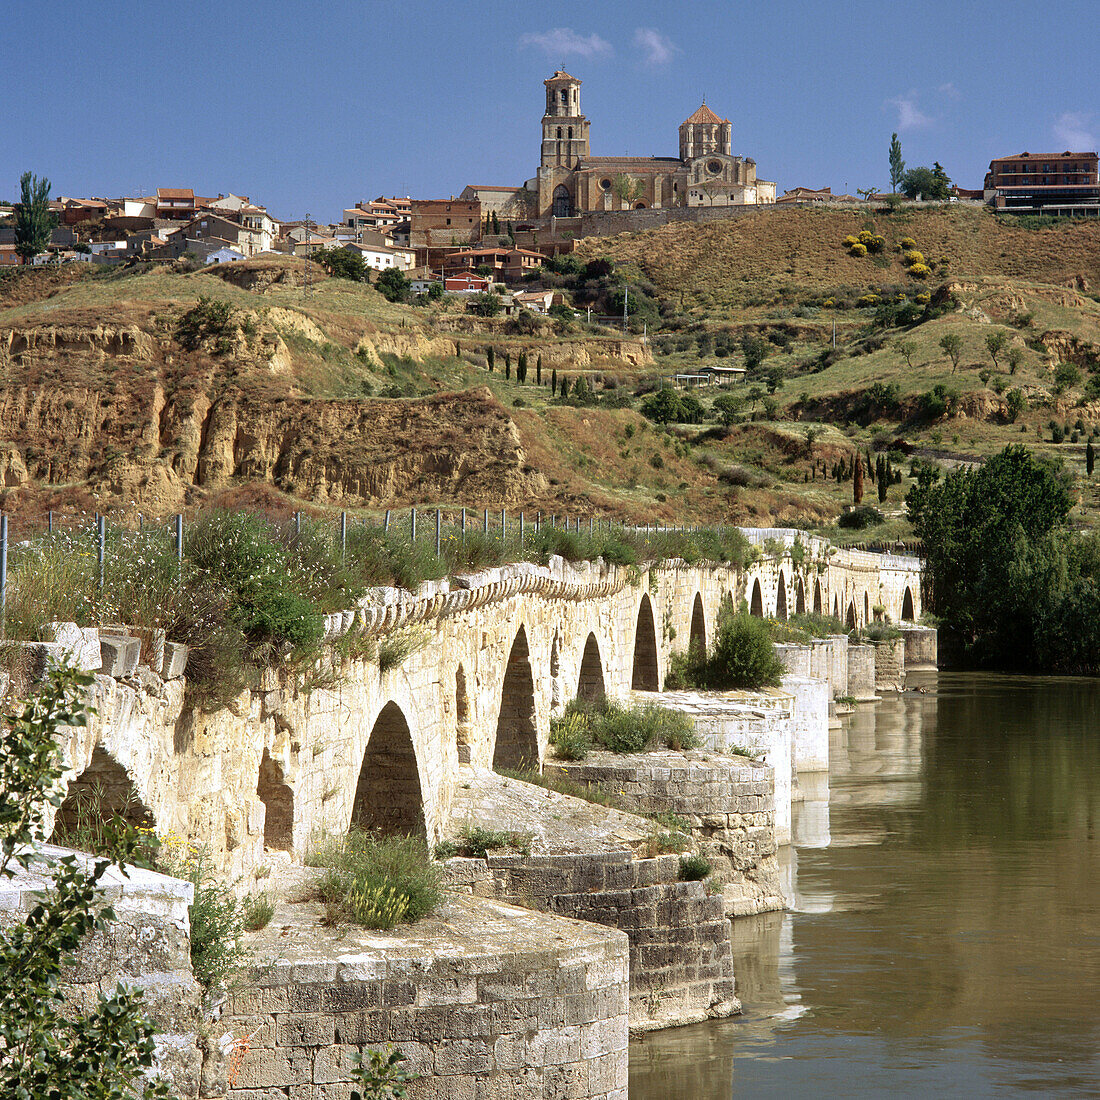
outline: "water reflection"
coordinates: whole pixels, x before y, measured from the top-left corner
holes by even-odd
[[[732,939],[743,1018],[652,1035],[631,1047],[631,1097],[636,1100],[891,1091],[908,1095],[1100,1094],[1100,838],[1100,681],[933,674],[925,692],[887,696],[873,708],[862,708],[831,738],[831,768],[825,792],[799,778],[808,800],[795,808],[794,845],[784,869],[793,910],[734,922]]]

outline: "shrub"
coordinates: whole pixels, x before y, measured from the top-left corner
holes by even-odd
[[[467,303],[467,312],[486,318],[498,315],[503,308],[500,296],[491,292],[480,292],[471,296]]]
[[[912,250],[916,248],[916,241],[912,237],[906,236],[901,239],[899,243],[901,248],[905,250]]]
[[[914,278],[922,279],[926,278],[931,274],[931,270],[927,265],[918,263],[908,268],[908,274]]]
[[[679,877],[681,881],[700,881],[706,879],[713,871],[713,865],[701,854],[693,854],[682,856],[679,863]]]
[[[884,521],[884,516],[879,510],[870,505],[861,505],[841,515],[837,521],[838,527],[849,529],[861,529],[880,524]]]
[[[879,295],[869,293],[861,296],[857,301],[858,306],[866,308],[878,305],[880,301]]]
[[[666,680],[666,688],[691,687],[709,690],[755,690],[780,683],[785,670],[774,651],[771,633],[767,624],[743,610],[738,613],[721,615],[713,646],[709,653],[702,654],[697,651],[674,655]]]
[[[550,724],[550,741],[556,750],[559,757],[570,761],[584,760],[591,748],[592,742],[590,737],[587,716],[574,712],[568,712],[560,717],[552,717]]]
[[[326,923],[354,922],[370,928],[389,929],[399,923],[415,921],[433,911],[441,901],[440,870],[430,859],[423,837],[376,837],[353,828],[346,836],[325,839],[307,855],[307,865],[325,869],[314,889],[314,896],[324,904]]]
[[[922,253],[914,249],[910,249],[903,252],[903,259],[906,265],[925,264],[925,258]]]
[[[266,893],[262,892],[256,895],[249,894],[244,898],[242,904],[243,922],[244,930],[252,932],[261,930],[269,924],[274,914],[275,909],[274,902]]]
[[[460,831],[458,839],[440,842],[436,849],[436,857],[442,859],[457,856],[485,859],[490,850],[516,850],[526,856],[530,854],[530,847],[533,837],[531,833],[487,829],[481,826],[466,825]]]
[[[562,719],[574,719],[577,729],[583,721],[587,736],[596,744],[614,753],[632,753],[643,752],[657,745],[680,751],[695,748],[700,743],[690,718],[681,712],[651,705],[641,706],[630,706],[606,698],[588,702],[574,698],[568,705]]]
[[[857,257],[863,257],[867,255],[868,249],[864,244],[858,242],[850,247],[850,254]]]

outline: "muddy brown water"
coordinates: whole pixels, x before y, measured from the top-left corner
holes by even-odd
[[[630,1044],[630,1100],[706,1100],[736,1096],[1100,1096],[1100,680],[942,673],[924,677],[925,692],[890,696],[860,711],[832,735],[830,773],[804,783],[808,799],[796,808],[787,874],[791,911],[734,921],[732,936],[738,991],[746,1010],[741,1018],[657,1033]]]

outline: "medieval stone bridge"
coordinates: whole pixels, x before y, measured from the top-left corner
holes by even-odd
[[[548,744],[550,715],[572,697],[660,690],[672,654],[711,637],[722,601],[746,602],[754,614],[782,619],[798,611],[824,611],[859,626],[876,617],[910,621],[920,615],[920,566],[917,560],[841,550],[791,531],[747,532],[765,551],[744,571],[711,564],[660,563],[641,570],[592,563],[511,566],[422,586],[416,595],[393,589],[374,590],[352,611],[328,617],[332,639],[351,630],[377,637],[384,652],[395,637],[408,638],[415,651],[383,672],[389,660],[324,661],[309,685],[272,670],[262,686],[209,713],[185,704],[183,681],[164,681],[144,668],[128,681],[97,677],[98,716],[87,730],[75,730],[67,747],[75,793],[93,781],[151,813],[161,834],[173,833],[207,845],[223,871],[244,876],[265,862],[265,848],[301,853],[317,833],[343,833],[353,824],[399,830],[423,829],[434,842],[447,827],[460,765],[509,769],[542,764]]]

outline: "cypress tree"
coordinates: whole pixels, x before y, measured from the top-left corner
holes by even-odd
[[[495,368],[495,348],[491,345],[486,349],[488,371],[493,372]]]
[[[556,368],[552,368],[551,383],[552,396],[556,396],[558,384],[558,378]]]
[[[511,380],[511,365],[510,358],[506,353],[505,360],[505,375],[506,379]]]
[[[34,256],[45,250],[49,243],[51,231],[57,223],[57,218],[49,210],[50,181],[44,177],[40,179],[27,170],[20,178],[20,201],[15,211],[15,249],[24,264],[29,263]]]
[[[567,376],[563,376],[560,383],[560,398],[563,400],[568,397],[570,386],[570,381]]]
[[[541,386],[542,372],[542,355],[540,354],[537,359],[536,368],[536,384]]]
[[[853,482],[853,501],[857,506],[862,503],[864,487],[863,462],[857,460],[854,465]]]
[[[1091,476],[1093,472],[1095,463],[1095,450],[1090,439],[1086,445],[1085,455],[1086,461],[1086,467],[1087,475]]]
[[[885,503],[887,499],[888,489],[888,481],[885,475],[885,470],[877,481],[878,499],[880,503]]]
[[[518,360],[516,376],[518,383],[525,384],[528,368],[528,361],[526,352],[520,352]]]

